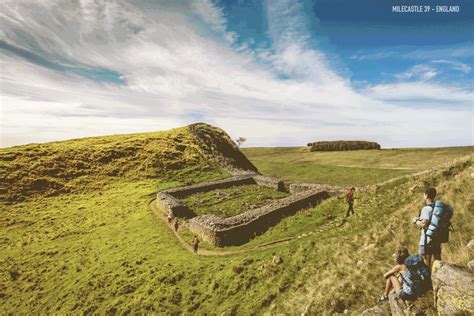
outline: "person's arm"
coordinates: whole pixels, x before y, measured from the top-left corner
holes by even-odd
[[[384,278],[387,278],[400,272],[400,265],[397,265],[395,266],[390,270],[384,274]]]

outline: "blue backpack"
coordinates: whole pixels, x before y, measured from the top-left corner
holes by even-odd
[[[432,240],[436,241],[438,243],[445,243],[449,241],[449,233],[452,226],[451,221],[453,214],[453,208],[449,205],[441,201],[437,201],[432,206],[433,210],[432,210],[428,225],[425,231],[425,236],[427,240],[425,240],[425,244]]]
[[[431,276],[431,272],[429,268],[424,264],[422,257],[418,255],[414,255],[406,258],[404,263],[408,270],[408,271],[402,274],[403,284],[403,290],[406,294],[411,295],[417,297],[424,294],[424,293],[432,288]]]

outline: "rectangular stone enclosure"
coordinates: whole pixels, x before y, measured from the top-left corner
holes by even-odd
[[[174,217],[185,217],[189,219],[187,224],[190,230],[206,241],[216,246],[227,246],[244,244],[256,236],[264,232],[269,228],[279,223],[282,218],[292,215],[300,210],[312,207],[329,197],[335,191],[313,185],[301,186],[294,190],[290,187],[292,195],[271,202],[261,207],[249,210],[245,212],[231,217],[225,218],[210,214],[196,216],[180,199],[196,193],[205,192],[242,185],[255,184],[271,188],[278,191],[284,191],[285,187],[282,180],[267,177],[259,175],[250,174],[241,176],[232,177],[227,179],[182,187],[168,190],[158,193],[156,202],[158,206]]]

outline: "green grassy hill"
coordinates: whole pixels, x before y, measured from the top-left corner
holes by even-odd
[[[402,179],[358,194],[355,207],[357,214],[346,222],[341,220],[345,211],[345,201],[335,196],[316,207],[290,217],[246,245],[222,249],[218,251],[245,251],[224,256],[196,256],[183,248],[167,225],[150,211],[149,203],[157,191],[186,184],[227,177],[232,167],[253,169],[252,165],[236,149],[222,130],[200,124],[164,132],[91,138],[61,142],[14,147],[0,150],[2,189],[1,193],[0,242],[0,305],[3,313],[26,314],[60,313],[103,314],[121,314],[150,312],[171,314],[182,313],[298,313],[308,308],[316,314],[329,313],[343,307],[354,313],[373,306],[383,287],[382,273],[389,268],[393,251],[401,242],[414,251],[418,233],[409,223],[409,218],[419,210],[423,185],[436,184],[443,200],[453,204],[456,209],[454,220],[456,231],[450,243],[444,247],[444,256],[448,261],[463,264],[468,260],[464,246],[474,233],[473,216],[472,156],[433,173]],[[437,163],[466,154],[455,149],[446,149],[444,157],[438,157]],[[267,249],[254,249],[258,245],[289,237],[295,238]],[[273,253],[282,257],[283,263],[272,264]],[[34,185],[39,179],[44,179],[45,186]],[[371,151],[365,153],[366,160],[372,160]],[[361,152],[359,164],[363,164],[364,156]],[[333,164],[337,156],[332,156],[329,164]],[[296,160],[297,152],[290,152]],[[184,235],[188,243],[191,236]],[[395,156],[391,163],[397,164]]]

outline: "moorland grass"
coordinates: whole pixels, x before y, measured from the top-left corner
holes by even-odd
[[[115,181],[98,192],[62,195],[57,197],[42,198],[3,207],[2,232],[0,266],[2,274],[1,303],[4,311],[19,313],[88,313],[124,312],[139,313],[149,312],[164,313],[215,313],[230,312],[244,314],[270,312],[302,311],[312,301],[311,309],[317,313],[334,311],[333,300],[338,299],[353,313],[373,305],[383,286],[382,273],[391,265],[391,253],[400,244],[406,244],[414,252],[419,232],[408,224],[411,216],[419,210],[423,182],[436,185],[441,193],[440,198],[454,205],[456,212],[454,223],[457,232],[443,252],[449,262],[465,264],[468,259],[464,246],[473,233],[472,202],[473,188],[469,186],[472,167],[467,165],[445,173],[440,172],[409,180],[396,186],[378,188],[377,193],[365,192],[358,195],[355,216],[341,226],[335,225],[322,232],[316,231],[326,220],[341,219],[346,207],[343,199],[331,198],[318,207],[297,214],[284,220],[265,234],[259,236],[247,246],[292,235],[305,236],[271,249],[220,257],[200,257],[184,250],[164,222],[155,217],[147,205],[157,191],[178,185],[161,180]],[[282,257],[283,263],[277,265],[271,264],[273,252]]]
[[[431,148],[397,149],[369,150],[334,152],[310,152],[308,148],[303,147],[259,148],[243,148],[242,150],[253,164],[265,175],[280,178],[288,182],[305,182],[347,186],[360,186],[376,184],[396,177],[427,169],[473,153],[474,147]]]
[[[2,167],[15,172],[14,177],[29,177],[34,180],[36,174],[53,179],[61,179],[62,172],[69,176],[61,185],[71,190],[57,191],[47,198],[48,190],[30,195],[26,190],[23,196],[28,198],[1,204],[0,233],[0,305],[4,314],[106,314],[153,313],[234,314],[299,313],[306,309],[316,314],[331,313],[339,306],[344,306],[352,314],[374,305],[383,287],[382,274],[392,265],[391,254],[401,244],[408,245],[411,251],[415,252],[419,231],[409,224],[411,217],[420,210],[422,193],[424,185],[436,185],[441,198],[455,207],[454,225],[456,229],[448,245],[443,245],[443,258],[449,262],[465,265],[469,259],[465,245],[474,234],[473,213],[472,159],[441,171],[405,179],[365,192],[357,192],[356,215],[345,222],[341,222],[346,206],[343,199],[331,198],[319,206],[290,216],[240,249],[290,236],[300,237],[271,249],[218,257],[201,257],[184,250],[166,224],[149,211],[149,203],[158,191],[187,184],[228,177],[228,173],[197,149],[198,145],[186,134],[179,136],[173,133],[162,145],[154,142],[159,135],[151,137],[135,156],[131,151],[141,140],[123,139],[114,144],[107,144],[113,137],[88,144],[88,140],[77,140],[75,145],[58,144],[56,148],[39,145],[2,151]],[[455,148],[432,150],[396,150],[392,153],[383,151],[336,153],[310,153],[323,156],[311,156],[288,149],[276,150],[274,162],[287,164],[298,161],[336,167],[416,171],[464,155],[468,150]],[[279,173],[290,180],[296,169],[270,167],[270,159],[262,158],[266,167],[264,174]],[[351,174],[350,170],[329,181],[351,184],[366,183],[370,180],[359,180]],[[76,163],[90,161],[88,174],[75,174],[85,166]],[[283,263],[272,264],[273,253],[282,257]],[[36,157],[40,157],[32,173],[27,173]],[[265,149],[265,157],[273,156],[272,150]],[[133,157],[119,156],[130,150]],[[174,169],[162,168],[161,165],[181,167]],[[68,146],[77,146],[77,150],[69,151]],[[373,181],[378,181],[384,177],[377,175]],[[44,170],[59,172],[48,175]],[[24,182],[19,188],[29,188]],[[16,196],[12,189],[10,197]]]

